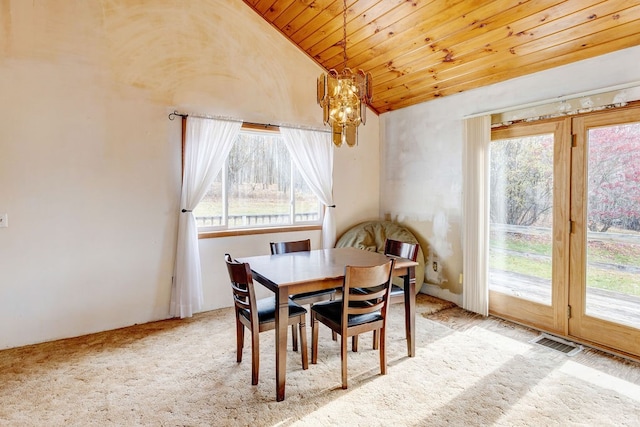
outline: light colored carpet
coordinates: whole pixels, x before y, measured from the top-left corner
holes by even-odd
[[[573,358],[528,341],[538,333],[497,319],[476,316],[436,299],[419,294],[417,324],[417,357],[407,358],[401,304],[393,305],[388,346],[389,366],[387,376],[379,375],[378,352],[371,350],[371,333],[361,337],[359,353],[349,353],[349,390],[340,389],[339,345],[333,341],[327,328],[320,331],[319,363],[303,371],[298,353],[288,352],[286,401],[275,402],[275,389],[273,331],[261,334],[260,385],[250,385],[250,347],[247,341],[242,364],[235,362],[235,334],[232,309],[223,309],[196,315],[193,319],[157,322],[94,335],[2,351],[0,355],[0,426],[435,426],[640,426],[640,364],[586,350]]]

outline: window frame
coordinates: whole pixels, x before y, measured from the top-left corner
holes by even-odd
[[[306,231],[321,230],[324,219],[324,210],[320,201],[318,199],[318,220],[314,221],[308,221],[270,226],[261,225],[253,226],[246,226],[230,228],[228,222],[228,210],[229,200],[227,192],[228,168],[228,157],[224,163],[222,171],[222,196],[223,200],[222,213],[226,224],[221,226],[212,226],[198,227],[198,239],[246,235],[277,233],[296,231]],[[282,139],[278,126],[247,123],[243,123],[240,133],[259,133],[276,134]],[[296,171],[296,167],[292,159],[290,158],[289,172],[291,177],[289,190],[290,192],[290,209],[289,211],[290,221],[295,221],[295,192],[294,175]]]

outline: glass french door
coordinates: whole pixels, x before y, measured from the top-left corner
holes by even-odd
[[[491,153],[489,289],[490,313],[588,344],[640,358],[640,108],[626,108],[496,130],[492,132]]]
[[[529,324],[535,327],[564,335],[566,331],[567,282],[568,274],[569,179],[571,142],[569,136],[569,119],[561,119],[523,125],[493,131],[490,149],[490,231],[489,254],[489,310],[491,314]]]
[[[627,109],[574,118],[573,131],[576,140],[573,152],[573,172],[571,216],[575,226],[571,236],[571,256],[570,272],[572,284],[570,295],[571,317],[569,324],[569,335],[640,357],[640,109]]]

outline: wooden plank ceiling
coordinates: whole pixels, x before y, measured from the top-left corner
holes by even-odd
[[[354,70],[361,69],[373,76],[373,100],[369,106],[379,114],[460,92],[640,44],[640,1],[636,0],[412,0],[347,0],[347,66]],[[325,69],[343,70],[344,65],[342,45],[343,31],[343,1],[337,0],[242,0]]]

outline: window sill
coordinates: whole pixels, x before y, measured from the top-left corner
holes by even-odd
[[[200,239],[250,235],[275,233],[290,232],[303,231],[322,230],[322,225],[305,225],[303,226],[291,226],[277,227],[259,228],[237,229],[229,229],[217,231],[213,231],[199,232],[198,237]]]

